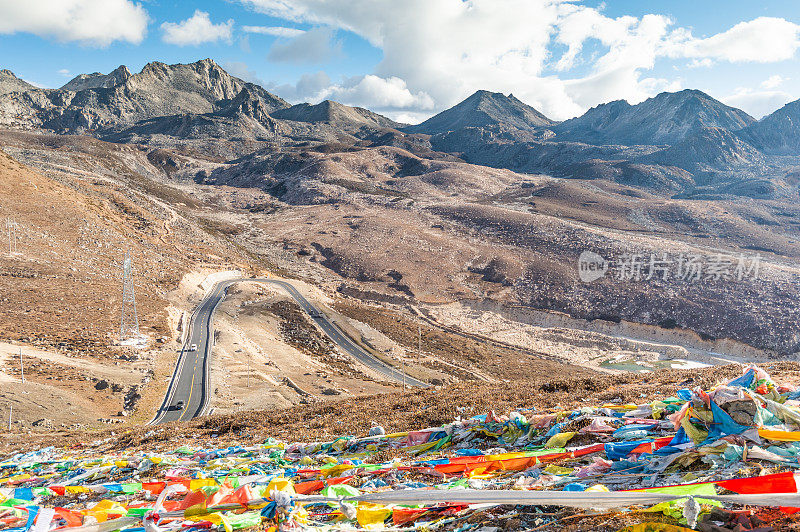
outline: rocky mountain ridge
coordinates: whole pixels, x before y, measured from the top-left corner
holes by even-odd
[[[621,183],[631,183],[662,194],[691,193],[699,183],[718,194],[752,190],[750,186],[730,183],[751,180],[775,184],[766,188],[776,194],[797,194],[781,180],[798,172],[788,156],[800,156],[800,101],[790,104],[758,122],[744,112],[724,104],[697,89],[659,94],[638,104],[616,101],[594,107],[581,116],[558,123],[511,95],[479,90],[457,105],[411,127],[368,110],[327,100],[317,104],[292,104],[256,85],[230,75],[210,58],[188,64],[149,63],[136,75],[123,66],[108,74],[79,75],[60,89],[40,89],[27,84],[6,70],[0,76],[0,126],[90,135],[115,142],[151,144],[163,148],[182,147],[223,159],[235,159],[263,149],[300,149],[349,150],[394,145],[426,158],[455,157],[470,163],[531,173],[544,173],[567,178],[609,179]]]
[[[132,75],[125,65],[122,65],[107,75],[97,72],[90,74],[80,74],[61,87],[60,90],[78,91],[95,88],[110,88],[121,84],[128,80]]]
[[[25,81],[19,78],[12,72],[6,69],[2,69],[0,72],[0,95],[3,95],[16,92],[24,92],[29,90],[36,89],[36,87]]]
[[[75,79],[67,84],[79,90],[55,89],[33,89],[20,93],[7,94],[0,98],[0,125],[38,127],[62,133],[83,134],[106,130],[123,129],[143,120],[179,114],[203,114],[218,111],[221,103],[233,100],[246,86],[246,82],[227,73],[212,60],[206,59],[195,63],[172,65],[156,62],[149,63],[138,73],[125,78],[126,68],[121,67],[107,76],[89,76]],[[253,84],[251,89],[256,92],[270,111],[290,105],[285,101]]]
[[[765,153],[779,155],[797,155],[800,151],[800,99],[787,104],[759,121],[750,125],[740,132],[742,138]]]
[[[725,105],[701,91],[688,89],[673,93],[663,92],[634,106],[622,100],[594,107],[582,115],[554,126],[557,140],[565,140],[596,144],[649,145],[675,144],[702,128],[716,127],[736,132],[756,121],[744,111]]]

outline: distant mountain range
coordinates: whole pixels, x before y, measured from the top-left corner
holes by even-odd
[[[554,127],[557,140],[566,140],[598,144],[646,145],[674,144],[682,141],[691,134],[703,128],[715,127],[733,131],[740,130],[756,121],[744,111],[727,106],[699,90],[684,90],[676,93],[662,93],[637,105],[631,105],[624,101],[616,101],[594,107],[582,116],[568,120]]]
[[[331,101],[292,105],[261,87],[230,75],[211,59],[186,64],[150,63],[134,75],[123,65],[108,74],[80,74],[59,89],[38,89],[5,70],[0,70],[0,127],[50,130],[58,133],[89,135],[112,141],[197,149],[225,159],[240,158],[263,149],[339,146],[331,149],[355,149],[385,145],[399,147],[428,158],[456,157],[471,163],[530,173],[547,173],[561,178],[608,179],[673,194],[777,196],[797,195],[797,189],[781,181],[797,172],[795,157],[800,155],[800,101],[793,102],[758,121],[743,111],[724,104],[699,90],[663,93],[635,105],[619,100],[593,107],[583,115],[558,123],[513,96],[480,90],[458,104],[417,125],[407,126],[368,110]]]

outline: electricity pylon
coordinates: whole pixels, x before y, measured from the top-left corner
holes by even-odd
[[[132,274],[132,262],[128,252],[126,250],[123,265],[123,286],[122,313],[120,331],[120,341],[131,340],[138,340],[140,336],[139,331],[138,317],[135,298],[134,284]]]

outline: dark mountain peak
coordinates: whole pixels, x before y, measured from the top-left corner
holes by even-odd
[[[617,110],[628,109],[633,106],[626,100],[621,99],[619,100],[615,100],[597,105],[594,109],[600,108],[613,109]]]
[[[397,128],[401,125],[388,118],[363,108],[349,106],[330,100],[325,100],[317,104],[302,103],[271,113],[274,118],[311,123],[327,123],[342,127],[354,127],[367,126],[383,128]]]
[[[652,105],[658,105],[662,102],[667,105],[694,111],[699,113],[706,111],[710,112],[714,115],[720,115],[727,112],[733,115],[739,115],[745,126],[755,120],[743,111],[726,105],[704,92],[696,89],[686,89],[676,92],[664,92],[638,105],[644,105],[652,100]]]
[[[664,98],[676,100],[680,100],[693,98],[697,98],[713,100],[711,96],[704,92],[698,89],[684,89],[672,92],[666,91],[660,93],[653,97],[655,99],[664,99]]]
[[[140,73],[144,73],[148,72],[157,71],[165,69],[168,65],[165,63],[158,61],[151,61],[144,65]]]
[[[121,65],[108,75],[115,77],[119,79],[126,80],[132,76],[132,74],[128,68],[124,65]]]
[[[620,101],[594,107],[580,117],[568,120],[555,127],[557,139],[584,142],[592,144],[652,145],[678,143],[698,129],[718,127],[731,131],[737,131],[754,122],[752,117],[743,111],[726,105],[703,92],[695,89],[687,89],[676,92],[664,92],[635,105]]]
[[[317,107],[327,113],[334,113],[338,110],[344,108],[343,104],[327,99],[319,103]]]
[[[480,108],[487,105],[506,106],[514,107],[520,105],[525,106],[527,105],[511,95],[507,96],[498,92],[493,92],[486,90],[478,90],[455,107],[462,106],[472,106],[475,108]]]
[[[501,93],[484,90],[480,89],[482,90],[478,90],[464,100],[464,102],[468,102],[477,100],[481,101],[486,100],[490,100],[498,98],[509,98]]]
[[[741,131],[740,136],[766,153],[778,155],[800,155],[800,99],[789,103]]]
[[[418,125],[409,127],[406,131],[417,133],[435,134],[458,130],[468,127],[487,127],[498,126],[523,130],[529,130],[551,126],[554,122],[532,107],[522,102],[512,95],[507,96],[501,93],[484,90],[478,90],[457,105],[440,113]]]

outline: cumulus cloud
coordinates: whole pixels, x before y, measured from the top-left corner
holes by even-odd
[[[419,113],[425,109],[412,106],[433,102],[433,111],[453,105],[479,88],[513,94],[552,117],[561,120],[581,113],[593,105],[619,98],[637,103],[661,90],[680,88],[681,80],[651,75],[659,59],[687,59],[690,66],[710,68],[716,62],[771,62],[793,58],[798,46],[798,26],[783,19],[763,17],[738,24],[712,36],[699,38],[666,15],[608,17],[601,6],[591,7],[573,0],[337,0],[238,0],[260,12],[292,22],[321,25],[355,33],[383,51],[383,58],[371,74],[383,81],[383,89],[388,96],[399,79],[411,95],[427,95],[394,100],[407,102],[406,113]],[[360,82],[364,88],[374,81],[364,78],[355,83],[328,87],[332,94],[375,99],[375,92],[355,88]]]
[[[319,64],[341,55],[341,42],[334,42],[334,32],[331,28],[319,27],[303,33],[285,42],[277,42],[272,45],[266,57],[271,61],[278,62],[301,63]]]
[[[739,23],[724,32],[705,38],[694,38],[689,31],[681,29],[675,31],[671,37],[665,44],[666,53],[671,56],[695,58],[705,58],[736,63],[743,62],[767,63],[791,59],[800,45],[800,26],[784,19],[771,17],[760,17],[753,20]]]
[[[321,100],[319,96],[323,91],[331,85],[332,81],[330,77],[323,71],[309,74],[303,74],[296,84],[281,84],[271,83],[264,86],[269,90],[277,94],[288,101],[295,103],[304,102],[306,101],[316,103]]]
[[[61,76],[68,77],[70,74],[70,70],[66,69],[62,69],[58,70],[58,72]]]
[[[149,18],[147,11],[139,4],[126,0],[38,0],[34,2],[22,2],[18,0],[0,0],[0,34],[10,34],[21,32],[31,33],[46,38],[52,38],[61,42],[76,42],[87,45],[105,47],[116,41],[122,41],[139,44],[146,35]]]
[[[161,25],[163,42],[180,46],[197,46],[201,44],[222,41],[230,43],[232,39],[233,19],[217,24],[212,23],[207,12],[196,10],[192,17],[178,23],[166,22]]]
[[[269,26],[243,26],[242,30],[246,32],[288,38],[296,37],[305,33],[305,31],[296,28]]]
[[[434,100],[424,92],[413,92],[409,90],[404,80],[396,77],[383,78],[373,75],[367,75],[346,79],[341,84],[331,85],[325,88],[316,95],[315,99],[321,100],[328,99],[339,101],[346,104],[363,106],[382,111],[390,111],[400,109],[409,109],[432,110],[434,106]]]
[[[303,75],[297,84],[269,85],[268,88],[287,100],[294,102],[306,101],[316,103],[327,99],[336,101],[349,105],[365,107],[385,114],[393,118],[402,117],[407,120],[411,117],[423,117],[426,111],[428,115],[434,107],[434,100],[423,92],[412,92],[403,80],[395,77],[383,78],[374,75],[358,76],[347,78],[338,83],[333,83],[328,75],[321,71],[316,73]],[[417,109],[422,111],[416,114],[405,109]]]

